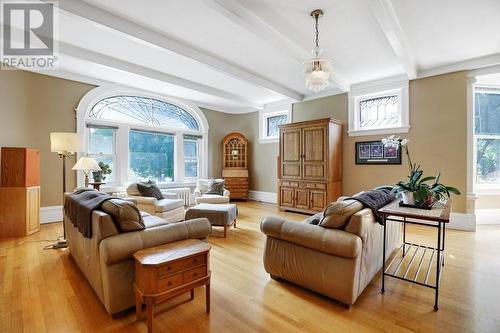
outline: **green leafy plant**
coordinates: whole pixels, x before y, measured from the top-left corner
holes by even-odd
[[[102,162],[99,162],[98,164],[101,169],[100,171],[96,171],[92,172],[93,176],[93,180],[96,182],[101,182],[105,180],[107,175],[112,173],[112,168],[111,170],[110,165]]]
[[[412,162],[408,147],[409,140],[405,139],[395,138],[393,134],[392,136],[383,139],[382,142],[386,147],[393,147],[397,149],[403,149],[405,152],[409,162],[410,174],[408,177],[408,181],[399,181],[396,185],[392,186],[392,191],[398,198],[407,193],[413,193],[413,197],[417,206],[429,206],[438,201],[450,198],[450,193],[460,195],[460,191],[456,188],[451,186],[447,186],[440,183],[441,172],[436,177],[432,176],[423,177],[423,171],[420,166]]]

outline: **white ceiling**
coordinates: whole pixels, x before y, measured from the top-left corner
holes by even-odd
[[[412,78],[463,69],[500,64],[500,0],[316,0],[149,0],[60,0],[60,38],[61,68],[45,74],[79,79],[94,83],[111,82],[144,89],[179,98],[195,101],[200,105],[228,112],[246,112],[262,109],[266,104],[314,97],[305,87],[300,64],[309,57],[314,37],[313,31],[314,20],[308,15],[312,9],[322,8],[326,15],[320,19],[320,44],[334,64],[334,75],[330,87],[321,96],[347,91],[352,85],[393,76],[405,75]]]

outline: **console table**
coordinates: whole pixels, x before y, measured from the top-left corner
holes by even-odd
[[[425,209],[403,207],[399,206],[399,201],[397,200],[377,210],[383,217],[384,226],[382,284],[381,292],[384,293],[385,289],[385,277],[387,276],[419,285],[430,288],[435,289],[435,297],[434,310],[438,310],[439,287],[444,263],[445,233],[446,224],[449,223],[451,204],[450,200],[441,206],[433,208],[429,210]],[[437,247],[426,246],[406,241],[406,224],[413,224],[437,229]],[[386,225],[393,222],[402,223],[403,227],[403,243],[388,265],[386,265]],[[429,278],[433,269],[435,272],[435,279],[434,283],[430,283]]]
[[[194,288],[204,285],[206,290],[206,312],[210,313],[210,279],[209,258],[210,244],[194,239],[189,239],[144,249],[133,254],[135,261],[135,280],[134,287],[136,295],[136,312],[138,320],[142,315],[142,305],[146,303],[148,333],[153,331],[153,307],[157,304],[183,293],[190,291],[191,299],[194,299]]]

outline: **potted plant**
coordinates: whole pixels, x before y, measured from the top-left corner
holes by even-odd
[[[106,175],[111,174],[112,170],[111,171],[110,165],[102,162],[99,162],[98,164],[101,169],[101,170],[96,171],[92,172],[94,182],[99,183],[103,182],[106,178]]]
[[[409,140],[397,138],[393,135],[383,139],[382,142],[385,147],[392,147],[398,149],[403,149],[408,159],[409,164],[410,174],[408,177],[408,181],[400,181],[392,187],[392,192],[396,194],[396,197],[401,198],[403,204],[416,206],[424,208],[432,207],[435,202],[450,198],[450,193],[460,195],[460,191],[456,188],[451,186],[447,186],[440,183],[441,172],[436,177],[432,176],[423,177],[423,170],[421,170],[420,166],[412,162],[408,147]]]

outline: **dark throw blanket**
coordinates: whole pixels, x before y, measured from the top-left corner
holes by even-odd
[[[88,189],[80,189],[66,196],[64,204],[64,212],[74,225],[85,238],[92,238],[92,212],[100,207],[103,202],[112,198],[114,198],[108,194],[94,190]]]
[[[383,219],[381,215],[377,210],[379,209],[395,200],[395,196],[391,192],[389,189],[377,189],[373,190],[367,191],[353,197],[347,198],[361,202],[365,208],[370,208],[376,220],[379,224],[383,225]]]

